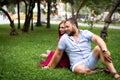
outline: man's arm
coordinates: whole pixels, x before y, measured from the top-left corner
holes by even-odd
[[[112,62],[112,57],[111,59],[110,53],[107,49],[106,43],[103,41],[103,39],[96,35],[93,35],[92,40],[92,41],[97,43],[97,44],[100,48],[104,58],[107,62]]]
[[[108,49],[107,48],[106,44],[103,40],[103,39],[96,35],[94,35],[93,34],[92,41],[97,43],[97,44],[101,49],[102,50]]]
[[[47,67],[51,68],[55,68],[58,63],[60,60],[64,51],[57,48],[56,48],[55,52],[52,58],[47,66]]]

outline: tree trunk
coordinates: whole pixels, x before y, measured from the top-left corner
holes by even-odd
[[[38,27],[42,26],[41,19],[41,13],[40,4],[41,0],[37,0],[37,10],[38,8],[37,15],[37,21],[36,26]]]
[[[29,14],[30,16],[29,12],[26,16],[24,25],[22,31],[24,32],[28,32],[28,31],[30,24],[30,18]]]
[[[67,3],[65,3],[65,18],[67,21]]]
[[[26,22],[27,24],[26,20],[27,22],[28,16],[28,5],[26,1],[24,0],[23,1],[25,4],[25,20],[24,25],[27,25]],[[27,32],[27,30],[26,26],[23,26],[23,27],[22,31],[25,32]]]
[[[18,0],[17,4],[18,16],[18,29],[20,29],[20,6],[19,2],[21,1]]]
[[[50,7],[51,3],[51,0],[47,0],[48,2],[48,9],[47,20],[47,24],[46,28],[50,28],[50,12],[51,14],[50,9],[51,5]]]
[[[22,31],[24,32],[28,32],[30,26],[30,22],[33,16],[32,15],[33,9],[35,6],[35,0],[34,1],[30,0],[30,2],[28,12],[26,15],[25,21]]]
[[[8,18],[10,22],[11,30],[10,35],[17,35],[18,33],[15,28],[14,22],[9,15],[7,11],[6,11],[2,8],[0,6],[0,9]]]
[[[105,41],[107,36],[108,36],[107,31],[108,28],[110,23],[111,23],[111,19],[112,15],[120,4],[120,0],[114,0],[114,1],[111,6],[109,12],[109,13],[106,17],[104,21],[105,22],[104,27],[101,32],[100,35],[100,37],[104,39]]]
[[[75,18],[74,9],[72,4],[71,3],[72,13],[72,17]]]
[[[81,9],[85,4],[87,1],[88,0],[82,0],[82,1],[77,11],[75,19],[76,18],[77,20],[78,16],[78,15]]]
[[[33,25],[33,11],[32,13],[31,24],[31,30],[33,31],[34,30]]]
[[[27,15],[28,12],[27,11],[28,4],[27,3],[25,0],[22,1],[25,3],[25,14]]]

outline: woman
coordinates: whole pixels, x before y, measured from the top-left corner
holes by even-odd
[[[65,51],[64,54],[63,54],[61,59],[58,64],[57,67],[65,68],[69,68],[70,65],[68,57]],[[44,66],[47,66],[51,59],[54,54],[54,51],[47,51],[48,53],[48,55],[45,61],[43,62],[41,62],[37,65],[42,67]],[[65,21],[63,21],[59,24],[58,31],[59,33],[58,40],[58,42],[61,37],[65,32],[64,25]]]

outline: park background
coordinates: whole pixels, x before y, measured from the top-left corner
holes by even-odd
[[[14,21],[14,27],[11,27],[11,23],[5,14],[3,17],[4,11],[1,11],[0,22],[0,80],[115,80],[111,76],[103,72],[99,72],[95,74],[89,75],[86,74],[82,75],[75,74],[70,71],[71,70],[58,68],[54,69],[42,70],[42,68],[38,66],[39,62],[45,60],[45,58],[41,58],[40,55],[41,54],[46,52],[46,50],[55,50],[57,44],[58,36],[58,25],[62,19],[63,20],[72,16],[72,11],[71,4],[72,3],[74,2],[74,5],[72,5],[75,11],[73,12],[77,12],[77,10],[82,1],[87,1],[85,0],[71,0],[72,2],[70,2],[66,0],[51,0],[51,6],[56,4],[54,1],[58,2],[60,7],[57,8],[58,13],[56,15],[55,7],[50,7],[50,10],[54,12],[50,14],[50,24],[48,28],[48,23],[48,10],[47,6],[41,9],[41,11],[43,11],[41,15],[40,25],[36,24],[38,23],[38,9],[36,8],[37,4],[34,5],[36,5],[33,9],[33,20],[32,22],[32,17],[30,17],[30,24],[28,21],[27,26],[29,26],[27,31],[23,30],[26,24],[26,14],[24,10],[25,9],[25,5],[23,4],[22,0],[18,0],[20,4],[20,15],[19,17],[18,15],[18,11],[16,2],[13,0],[5,1],[7,0],[0,0],[0,10],[3,9],[7,12],[11,19],[11,21]],[[87,29],[99,35],[100,35],[101,32],[104,26],[104,20],[107,15],[109,12],[109,8],[111,7],[112,1],[119,1],[117,0],[101,0],[102,2],[95,0],[89,0],[80,11],[77,19],[79,24],[79,29]],[[111,52],[111,53],[115,67],[118,71],[119,73],[120,71],[119,65],[120,57],[120,45],[119,40],[120,42],[120,35],[119,37],[120,31],[120,10],[119,5],[118,7],[112,16],[112,21],[107,30],[108,35],[105,40],[107,44],[108,48]],[[92,16],[90,16],[86,18],[86,14],[91,14],[91,11],[95,10],[95,15],[93,23],[93,28],[88,24],[91,17]],[[48,0],[48,2],[44,0],[35,0],[37,1],[41,1],[41,5],[45,4],[48,5],[48,4],[50,0]],[[104,12],[104,18],[100,18],[100,20],[96,22],[97,17],[98,17],[103,14]],[[30,1],[36,1],[34,0],[23,0],[23,1],[27,2],[28,6],[30,6]],[[102,68],[104,67],[101,63],[100,61],[98,65],[98,66]],[[14,4],[10,3],[8,5],[9,1],[13,1]],[[13,35],[10,34],[12,29],[13,29]],[[92,44],[92,49],[95,45],[97,44]],[[20,25],[18,19],[20,17]],[[14,30],[16,31],[14,35]],[[22,9],[21,7],[23,7],[23,11]],[[97,4],[100,3],[99,5]],[[28,11],[29,13],[29,8]]]

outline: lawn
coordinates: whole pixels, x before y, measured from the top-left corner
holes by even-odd
[[[10,29],[9,25],[0,25],[0,80],[114,80],[112,77],[107,74],[106,74],[103,72],[99,72],[95,74],[89,75],[83,74],[85,75],[80,75],[72,73],[70,70],[66,69],[60,69],[58,68],[54,69],[42,70],[42,68],[37,66],[39,62],[45,60],[45,58],[41,58],[40,55],[42,53],[46,53],[44,52],[48,49],[55,50],[57,43],[57,34],[58,36],[57,27],[59,25],[51,25],[51,27],[50,29],[46,29],[44,24],[42,27],[35,27],[34,31],[29,31],[28,33],[24,33],[19,30],[18,29],[19,35],[15,36],[11,36],[9,35]],[[120,57],[120,38],[119,33],[120,35],[120,30],[108,30],[108,33],[109,35],[107,39],[107,44],[108,48],[111,52],[111,54],[116,68],[120,73],[120,67],[119,69],[120,63],[119,65]],[[99,34],[101,30],[100,28],[93,28],[95,29],[91,30],[93,32],[99,35]],[[101,67],[105,67],[100,64],[100,61],[98,65]],[[83,27],[79,27],[83,29],[89,29],[84,27]],[[92,44],[92,47],[96,46],[94,45],[96,44]]]

